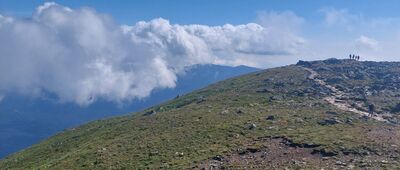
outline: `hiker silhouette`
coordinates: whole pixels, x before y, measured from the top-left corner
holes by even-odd
[[[368,107],[369,115],[367,116],[372,117],[373,117],[374,111],[375,111],[375,107],[374,104],[369,104]]]

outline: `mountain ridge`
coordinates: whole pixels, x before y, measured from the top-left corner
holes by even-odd
[[[395,109],[400,92],[397,83],[400,70],[392,66],[400,66],[400,63],[363,62],[350,60],[329,59],[320,61],[303,62],[293,65],[268,69],[225,80],[176,98],[172,100],[149,108],[135,114],[97,121],[63,132],[25,150],[12,155],[0,161],[0,166],[12,169],[17,168],[28,169],[32,168],[49,169],[65,168],[70,169],[100,169],[143,168],[157,169],[162,168],[191,168],[195,169],[210,168],[276,168],[280,169],[361,168],[399,168],[399,150],[400,129],[397,123],[398,113]],[[346,94],[345,98],[349,105],[360,110],[365,109],[365,104],[372,103],[377,106],[375,114],[391,112],[387,122],[377,121],[367,116],[341,109],[326,100],[326,97],[335,96],[335,92],[329,85]],[[313,76],[305,67],[314,70],[318,75]],[[317,80],[325,82],[328,86],[321,84]],[[387,75],[384,79],[378,78],[382,75]],[[385,96],[385,100],[375,97]]]

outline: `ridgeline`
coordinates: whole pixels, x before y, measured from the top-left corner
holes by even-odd
[[[391,169],[400,167],[400,129],[398,124],[400,109],[400,62],[365,62],[350,60],[329,59],[321,61],[299,61],[296,65],[292,65],[264,70],[225,80],[167,102],[130,115],[97,121],[72,129],[67,130],[27,149],[12,155],[0,161],[0,169],[113,169],[148,168],[152,169],[167,168],[176,169],[229,168],[288,169],[354,168]],[[371,115],[368,108],[372,104],[376,107]]]

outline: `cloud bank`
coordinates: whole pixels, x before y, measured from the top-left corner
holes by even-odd
[[[283,18],[291,20],[295,26],[300,23],[302,19],[291,13],[267,13],[260,17],[258,24],[252,23],[241,25],[232,25],[228,24],[220,26],[194,25],[184,25],[172,24],[167,20],[160,18],[149,21],[141,21],[132,26],[125,25],[121,26],[116,24],[110,16],[100,14],[89,8],[72,9],[53,3],[46,3],[36,9],[30,18],[17,18],[0,16],[0,95],[14,92],[26,95],[40,96],[44,92],[55,93],[61,102],[74,102],[83,106],[88,105],[99,99],[111,101],[118,103],[148,96],[155,88],[174,88],[178,74],[184,72],[185,67],[197,64],[208,64],[266,66],[265,57],[277,57],[297,54],[306,41],[294,31],[285,27],[279,21]]]

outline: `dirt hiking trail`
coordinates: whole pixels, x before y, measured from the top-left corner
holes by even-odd
[[[329,89],[332,93],[331,92],[331,96],[325,97],[324,100],[342,110],[351,112],[356,113],[360,115],[369,117],[369,113],[358,109],[353,107],[347,100],[342,100],[346,98],[346,93],[343,92],[332,86],[328,84],[324,81],[318,78],[319,74],[317,72],[310,68],[302,67],[303,68],[311,74],[307,77],[322,86]],[[380,121],[389,122],[383,116],[387,114],[373,114],[371,118]],[[360,104],[357,105],[360,106]]]

